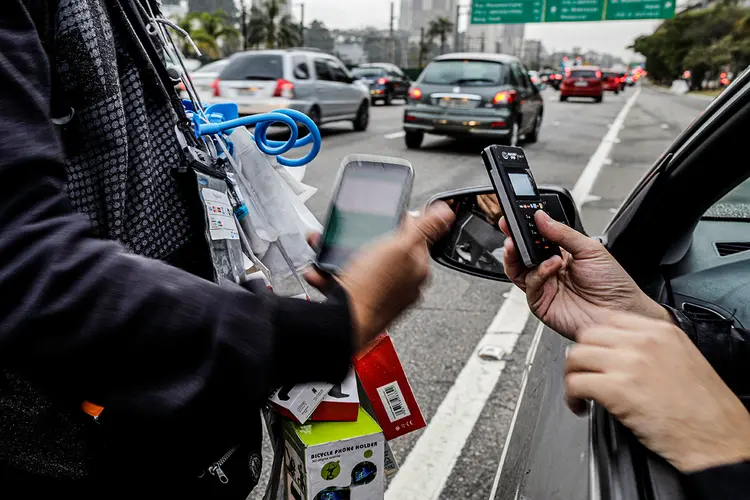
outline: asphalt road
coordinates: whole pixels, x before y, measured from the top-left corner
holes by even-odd
[[[432,418],[501,306],[509,286],[466,276],[434,266],[432,280],[421,303],[389,330],[393,338],[422,409],[428,421]],[[457,188],[490,184],[478,153],[489,143],[454,140],[428,136],[421,150],[408,150],[400,134],[403,107],[398,104],[390,107],[375,106],[368,132],[356,133],[348,123],[325,126],[322,154],[307,168],[305,182],[320,189],[307,204],[319,219],[323,217],[338,169],[344,157],[354,153],[389,155],[408,159],[415,168],[415,181],[411,205],[412,210],[419,210],[433,194]],[[707,100],[686,96],[680,97],[643,87],[583,208],[584,226],[590,235],[601,231],[631,189],[677,136],[708,104]],[[602,105],[584,101],[559,102],[557,93],[551,89],[544,92],[545,103],[544,122],[539,142],[525,148],[538,184],[557,185],[572,189],[611,125],[636,89],[630,88],[619,95],[607,94]],[[480,417],[455,464],[439,499],[488,499],[515,406],[527,351],[535,328],[531,320],[523,333]],[[403,463],[423,431],[394,440],[391,444],[397,459]],[[249,498],[259,499],[263,496],[260,488]],[[266,470],[272,458],[266,455]]]

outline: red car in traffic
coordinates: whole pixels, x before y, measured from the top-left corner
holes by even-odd
[[[602,72],[599,67],[591,66],[577,66],[570,69],[567,73],[562,83],[560,90],[560,101],[565,101],[570,97],[577,97],[592,98],[596,102],[602,102],[603,98],[604,86],[602,80]]]
[[[605,91],[611,91],[618,95],[622,89],[622,81],[621,74],[617,72],[609,70],[604,70],[602,73],[602,84]]]

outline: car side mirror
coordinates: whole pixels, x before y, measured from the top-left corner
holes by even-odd
[[[432,246],[430,252],[432,260],[448,268],[469,275],[497,281],[511,282],[505,273],[503,262],[505,236],[500,230],[498,224],[501,214],[494,189],[489,186],[457,190],[436,195],[429,201],[428,205],[437,201],[444,201],[456,212],[456,221],[451,231]],[[577,206],[570,193],[564,188],[553,186],[540,186],[539,191],[551,217],[572,227],[585,234]]]

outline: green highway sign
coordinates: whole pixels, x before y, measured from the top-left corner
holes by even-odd
[[[473,0],[471,20],[472,24],[504,24],[554,22],[660,19],[674,17],[676,0]]]

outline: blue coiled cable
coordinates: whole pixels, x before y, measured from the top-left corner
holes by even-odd
[[[322,140],[318,127],[308,116],[298,111],[287,109],[280,109],[269,113],[237,118],[219,122],[205,123],[195,122],[195,136],[212,135],[240,127],[255,126],[254,140],[261,151],[269,156],[276,156],[279,164],[288,167],[302,167],[315,159],[321,150]],[[267,139],[267,130],[276,123],[282,123],[290,129],[291,137],[286,141],[278,141]],[[303,147],[312,144],[312,150],[302,158],[291,159],[280,156],[295,148]],[[300,139],[298,122],[308,129],[309,133]]]

